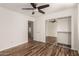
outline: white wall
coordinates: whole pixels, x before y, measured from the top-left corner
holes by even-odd
[[[78,20],[78,41],[79,39],[79,3],[78,6],[78,18],[77,16]]]
[[[78,6],[78,24],[77,22],[78,26],[78,42],[79,40],[79,3]]]
[[[78,42],[79,44],[78,37],[78,5],[77,3],[75,9],[74,7],[74,12],[72,16],[74,17],[72,17],[73,21],[73,25],[74,23],[73,28],[73,37],[74,35],[73,44],[73,48],[77,50],[79,50],[79,46]]]
[[[57,23],[56,22],[54,23],[47,21],[46,22],[46,36],[58,37],[57,36]]]
[[[34,33],[34,40],[38,41],[45,42],[45,21],[43,19],[39,18],[37,18],[34,22],[34,30],[35,28]]]
[[[13,11],[0,7],[0,50],[2,50],[10,48],[16,46],[20,44],[22,44],[26,42],[28,42],[28,31],[27,33],[28,29],[28,22],[27,21],[32,19],[32,18],[17,12]]]
[[[44,36],[46,36],[46,32],[45,28],[46,28],[45,24],[46,20],[53,18],[54,20],[54,18],[58,18],[70,16],[72,17],[71,20],[71,25],[72,23],[71,30],[72,32],[71,37],[71,41],[72,49],[79,49],[77,48],[78,46],[76,47],[74,46],[79,44],[76,44],[78,39],[78,32],[76,31],[79,31],[75,29],[77,29],[77,25],[76,27],[77,23],[76,19],[77,21],[77,15],[76,17],[77,12],[77,8],[75,7],[73,8],[71,8],[59,11],[55,12],[51,12],[51,14],[44,15],[38,18],[39,21],[37,21],[38,25],[40,25],[38,32],[41,32],[39,34],[37,33],[34,34],[37,35],[38,39],[36,40],[45,42],[46,41],[46,37]],[[39,27],[37,25],[34,26]],[[41,36],[41,40],[40,38]]]

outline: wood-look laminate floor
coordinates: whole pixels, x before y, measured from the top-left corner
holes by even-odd
[[[12,48],[5,50],[0,52],[0,56],[78,56],[78,54],[79,56],[78,51],[72,50],[68,48],[62,47],[58,45],[50,44],[39,42],[34,41],[34,42],[25,43],[25,44]]]

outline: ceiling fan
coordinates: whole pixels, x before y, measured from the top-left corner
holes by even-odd
[[[49,5],[49,4],[44,5],[40,6],[38,6],[38,8],[36,3],[30,3],[33,8],[21,8],[24,10],[33,10],[32,15],[35,14],[36,11],[41,12],[39,13],[45,14],[45,12],[40,9],[42,9],[50,6]]]

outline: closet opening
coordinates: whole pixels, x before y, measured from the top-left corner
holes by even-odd
[[[46,26],[45,24],[46,28],[46,43],[55,44],[59,46],[71,48],[71,16],[67,16],[69,17],[64,17],[53,19],[46,20]]]

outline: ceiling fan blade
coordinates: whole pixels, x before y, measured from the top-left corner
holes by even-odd
[[[34,8],[21,8],[24,10],[34,10]]]
[[[43,10],[38,9],[39,12],[43,14],[45,14],[45,12],[41,11]]]
[[[48,3],[47,5],[43,5],[38,7],[38,9],[42,9],[50,6],[49,5]]]
[[[36,9],[36,4],[35,3],[31,3],[32,7]]]

